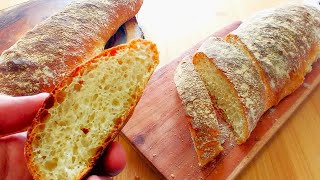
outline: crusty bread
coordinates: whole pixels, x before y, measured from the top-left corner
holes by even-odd
[[[211,37],[204,42],[193,57],[193,62],[197,71],[205,83],[210,95],[215,97],[218,108],[219,107],[224,111],[225,119],[233,128],[237,136],[238,143],[243,143],[249,136],[256,124],[258,120],[264,112],[265,106],[265,88],[261,78],[251,61],[241,50],[219,38]]]
[[[304,76],[311,71],[311,65],[315,62],[320,51],[320,11],[313,7],[309,6],[303,6],[292,5],[280,7],[261,12],[248,19],[237,29],[228,35],[226,40],[240,47],[243,51],[249,55],[253,61],[261,75],[266,79],[265,84],[268,88],[267,93],[269,97],[268,108],[277,104],[281,99],[290,94],[302,84],[304,80]]]
[[[281,99],[290,94],[300,86],[303,82],[306,74],[311,71],[312,65],[320,56],[320,11],[313,7],[305,6],[291,5],[260,12],[246,21],[237,29],[231,33],[224,39],[211,37],[207,39],[193,56],[193,62],[195,69],[203,80],[212,100],[214,99],[213,105],[222,110],[222,116],[218,116],[218,122],[222,118],[232,126],[239,144],[243,143],[249,138],[250,134],[254,129],[259,119],[269,108],[278,104]],[[177,86],[179,94],[182,99],[188,99],[186,92],[183,96]],[[219,148],[220,144],[216,144],[212,149]],[[187,92],[190,96],[197,92]],[[183,82],[188,85],[188,78]],[[192,91],[195,89],[189,88],[188,90]],[[186,86],[181,83],[180,86]],[[206,134],[201,136],[205,138]],[[191,82],[191,74],[189,79]]]
[[[30,31],[23,37],[7,50],[3,52],[0,58],[0,93],[16,96],[36,94],[42,92],[51,92],[63,77],[79,65],[91,59],[102,52],[107,41],[117,30],[122,24],[133,17],[138,11],[142,4],[142,0],[81,0],[79,1],[74,1],[61,12],[47,19]]]
[[[191,117],[188,123],[196,153],[197,153],[199,164],[201,167],[205,166],[208,162],[212,161],[223,149],[219,140],[220,134],[219,126],[218,122],[217,113],[212,103],[209,95],[204,83],[201,79],[198,73],[196,72],[192,63],[192,57],[187,56],[180,62],[175,72],[174,79],[177,89],[179,95],[185,108],[187,115]]]
[[[46,100],[43,107],[38,113],[29,130],[25,149],[28,168],[35,179],[66,179],[70,180],[75,179],[80,179],[85,176],[92,167],[110,141],[114,138],[128,120],[137,104],[148,81],[158,63],[158,52],[154,43],[144,40],[138,40],[133,41],[128,44],[118,46],[107,50],[92,60],[78,67],[60,83]]]

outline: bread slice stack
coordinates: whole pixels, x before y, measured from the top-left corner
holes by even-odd
[[[81,179],[90,171],[94,164],[108,144],[118,133],[130,117],[143,92],[149,79],[156,67],[159,61],[158,54],[155,44],[145,40],[137,39],[127,44],[118,46],[107,50],[93,59],[77,68],[70,74],[58,85],[45,102],[43,107],[38,113],[28,133],[27,143],[25,148],[28,167],[35,179]]]
[[[238,144],[244,143],[250,136],[261,116],[270,108],[278,104],[280,100],[293,92],[303,83],[305,75],[312,70],[312,65],[320,56],[320,11],[313,7],[296,5],[289,5],[260,12],[248,19],[236,30],[232,32],[224,38],[209,37],[193,55],[192,60],[195,71],[204,83],[207,91],[212,100],[213,107],[217,110],[222,110],[221,116],[216,116],[227,122],[232,128]],[[186,111],[195,111],[199,110],[195,107]],[[213,132],[221,133],[217,127]],[[210,157],[216,157],[218,153],[213,153]],[[186,98],[179,93],[183,102]],[[210,119],[205,119],[202,121],[213,121]],[[206,130],[197,130],[200,131],[205,131],[209,129],[204,127]],[[192,137],[197,134],[191,133]],[[198,96],[193,99],[202,98]],[[191,122],[196,121],[194,117]],[[215,146],[220,148],[221,144]],[[185,74],[179,76],[189,76]]]

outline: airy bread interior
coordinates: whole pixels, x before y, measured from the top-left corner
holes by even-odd
[[[207,89],[211,96],[215,97],[216,103],[219,108],[222,109],[226,120],[233,128],[235,132],[238,137],[238,141],[243,141],[240,139],[246,139],[247,133],[247,128],[245,125],[246,122],[245,119],[246,118],[242,108],[242,105],[238,98],[237,92],[235,90],[233,86],[224,74],[217,68],[215,66],[212,62],[212,60],[205,55],[201,53],[196,53],[193,58],[193,62],[197,71],[200,75],[206,84]]]
[[[87,170],[91,168],[95,160],[106,146],[106,143],[111,140],[116,132],[123,126],[127,119],[132,113],[146,85],[158,62],[158,53],[154,44],[147,41],[137,40],[132,42],[127,46],[121,46],[118,48],[114,48],[106,52],[74,72],[75,77],[70,77],[57,89],[53,93],[54,101],[52,107],[47,110],[44,109],[39,113],[37,122],[29,133],[29,144],[26,149],[29,154],[26,158],[29,159],[29,168],[35,170],[37,178],[38,175],[42,179],[80,179]],[[52,102],[47,101],[47,106]]]

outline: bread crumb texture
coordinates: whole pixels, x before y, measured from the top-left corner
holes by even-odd
[[[127,118],[131,115],[146,85],[158,62],[158,53],[154,44],[143,40],[136,40],[127,45],[123,45],[106,51],[101,55],[75,70],[69,77],[65,79],[46,102],[45,107],[38,113],[37,117],[28,133],[28,139],[26,148],[28,165],[32,172],[35,179],[80,179],[92,167],[95,160],[100,155],[107,144],[115,135],[125,123]]]

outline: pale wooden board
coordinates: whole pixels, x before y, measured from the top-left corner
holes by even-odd
[[[291,95],[286,98],[274,108],[266,113],[258,123],[256,128],[247,142],[240,146],[232,146],[227,143],[223,144],[225,149],[215,162],[212,163],[203,169],[199,168],[197,158],[193,146],[188,128],[185,112],[182,105],[175,88],[173,80],[173,75],[176,67],[180,60],[187,55],[193,54],[200,45],[199,43],[176,59],[156,72],[150,81],[132,117],[123,130],[123,133],[127,138],[149,163],[160,175],[168,179],[174,178],[179,179],[218,179],[235,178],[240,172],[253,158],[259,151],[276,133],[303,101],[320,82],[320,61],[316,62],[313,67],[313,71],[307,75],[305,82],[307,86],[302,86]],[[226,34],[221,33],[217,33],[213,35],[222,37]]]

